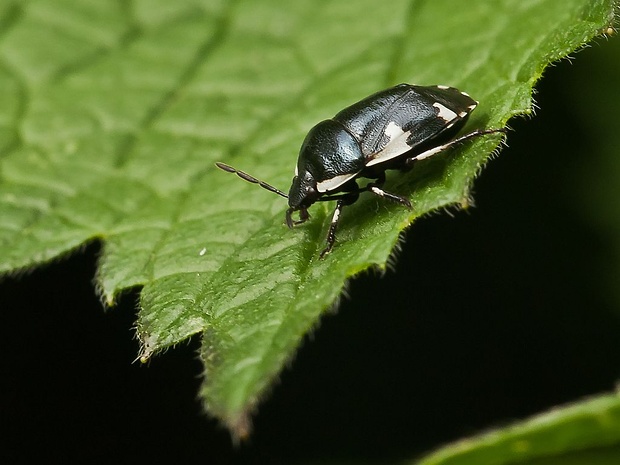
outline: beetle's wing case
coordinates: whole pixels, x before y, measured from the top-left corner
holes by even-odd
[[[454,88],[445,86],[413,86],[413,90],[417,95],[416,99],[421,102],[424,101],[426,106],[436,113],[432,115],[427,115],[425,119],[417,122],[417,125],[411,128],[410,144],[414,147],[419,144],[432,139],[455,126],[459,125],[458,130],[462,127],[469,115],[476,107],[478,103],[466,94]],[[453,133],[456,131],[449,131]]]
[[[454,88],[443,86],[417,86],[401,84],[375,94],[347,108],[336,115],[334,119],[340,122],[358,139],[368,167],[389,161],[428,143],[437,144],[451,138],[461,129],[470,113],[478,103],[467,95]]]
[[[407,97],[411,90],[411,86],[407,84],[401,84],[394,87],[376,93],[344,109],[334,116],[334,120],[340,122],[358,141],[363,153],[366,157],[378,151],[377,149],[381,144],[386,145],[387,139],[385,129],[389,121],[389,115],[398,112],[399,108],[403,106],[400,102]]]

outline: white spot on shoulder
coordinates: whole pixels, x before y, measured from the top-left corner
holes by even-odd
[[[355,177],[359,173],[357,172],[334,176],[333,178],[327,179],[317,183],[317,192],[323,193],[331,191],[336,189],[341,186],[349,180]]]
[[[402,128],[392,121],[386,127],[384,131],[385,135],[388,136],[389,140],[382,150],[371,156],[365,166],[372,166],[389,160],[397,157],[410,150],[411,146],[406,143],[411,133],[410,131],[405,132]]]
[[[436,87],[439,89],[443,90],[447,90],[451,88],[450,87],[445,85],[437,85]]]
[[[465,92],[461,91],[461,94],[467,97],[470,97],[471,98],[469,94]]]
[[[437,108],[439,112],[438,111],[438,116],[447,122],[451,121],[457,117],[457,114],[443,105],[437,102],[435,102],[434,104],[433,102],[433,107]]]

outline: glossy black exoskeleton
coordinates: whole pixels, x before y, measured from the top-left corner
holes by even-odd
[[[342,110],[332,118],[319,123],[310,130],[301,147],[293,180],[288,195],[274,187],[224,163],[215,163],[218,167],[288,199],[289,208],[286,213],[286,223],[291,228],[306,221],[309,217],[308,208],[317,201],[337,201],[327,237],[327,245],[319,257],[322,258],[331,251],[335,241],[335,234],[343,207],[354,203],[362,192],[368,191],[411,208],[411,203],[407,198],[384,191],[385,171],[389,169],[408,170],[415,162],[440,153],[455,145],[476,137],[506,131],[502,129],[475,130],[456,139],[457,133],[461,130],[478,103],[467,94],[449,86],[419,86],[402,84],[376,93]],[[361,178],[372,180],[361,188],[356,181]],[[292,213],[299,210],[299,220],[293,220]]]

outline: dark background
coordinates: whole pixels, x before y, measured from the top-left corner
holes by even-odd
[[[597,102],[574,101],[574,93],[591,84],[587,75],[611,54],[601,46],[580,53],[573,67],[566,61],[551,69],[538,86],[536,118],[513,120],[508,149],[490,163],[475,186],[476,208],[450,216],[441,213],[421,220],[410,230],[394,271],[381,278],[369,274],[355,280],[337,314],[324,317],[320,329],[307,339],[292,366],[259,409],[251,442],[234,449],[226,431],[202,414],[196,398],[201,368],[196,356],[197,339],[157,357],[147,367],[133,362],[139,349],[132,330],[138,293],[127,293],[115,309],[104,312],[92,285],[99,245],[93,243],[80,252],[19,278],[5,278],[0,285],[0,427],[0,463],[157,463],[291,463],[366,459],[382,463],[389,459],[413,457],[442,444],[595,393],[613,390],[620,373],[620,312],[608,289],[613,265],[608,238],[592,225],[584,206],[588,192],[581,175],[593,161],[593,136],[584,125],[583,111],[597,113]],[[618,92],[618,82],[608,81],[608,89]],[[604,73],[599,73],[597,85],[605,85]]]

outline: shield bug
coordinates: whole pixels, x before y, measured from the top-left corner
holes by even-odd
[[[383,190],[386,169],[407,171],[417,161],[436,155],[470,139],[494,133],[503,133],[506,129],[478,129],[459,137],[457,135],[478,103],[467,94],[455,88],[441,85],[431,86],[420,86],[401,84],[374,94],[342,110],[332,118],[320,122],[309,131],[300,149],[294,176],[288,194],[246,173],[221,162],[215,163],[218,168],[237,175],[246,181],[256,184],[287,199],[289,207],[286,212],[286,223],[289,228],[309,220],[308,208],[317,201],[337,201],[327,235],[326,246],[319,256],[323,258],[331,251],[335,243],[337,226],[344,206],[354,203],[362,192],[367,191],[411,209],[411,202],[406,198]],[[361,187],[357,182],[361,177],[370,180]],[[293,217],[293,213],[299,211],[297,221]]]

